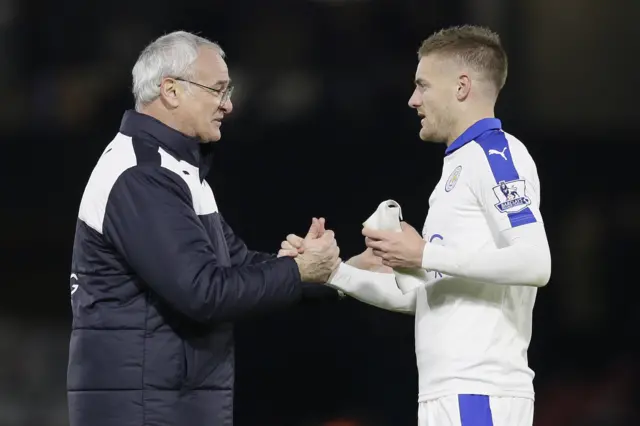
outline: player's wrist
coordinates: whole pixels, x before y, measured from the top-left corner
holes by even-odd
[[[424,256],[424,252],[426,245],[427,244],[425,240],[421,240],[419,247],[419,248],[416,252],[412,260],[413,265],[411,266],[417,268],[421,268],[422,266]]]
[[[425,243],[423,246],[421,255],[420,264],[421,268],[425,269],[429,269],[428,265],[429,253],[430,244],[425,241]]]

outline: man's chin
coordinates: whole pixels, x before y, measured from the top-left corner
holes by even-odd
[[[432,141],[433,137],[432,137],[433,135],[427,132],[424,129],[420,131],[419,136],[421,140],[427,142]]]
[[[221,138],[221,132],[219,131],[213,131],[212,133],[208,135],[207,140],[206,142],[209,143],[218,142]]]
[[[420,131],[419,136],[422,141],[435,143],[439,143],[444,142],[441,137],[431,132],[426,132],[424,129]]]

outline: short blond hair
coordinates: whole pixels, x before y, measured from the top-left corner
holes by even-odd
[[[508,62],[506,53],[502,46],[500,38],[498,34],[485,27],[469,25],[456,26],[440,30],[424,40],[418,52],[419,59],[431,54],[451,55],[466,65],[485,75],[489,81],[493,83],[498,93],[502,89],[506,81],[508,69]]]

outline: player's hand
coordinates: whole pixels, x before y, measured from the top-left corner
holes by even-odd
[[[426,242],[422,237],[415,229],[405,222],[401,222],[402,232],[376,230],[369,228],[363,228],[362,233],[365,237],[365,242],[367,246],[373,250],[373,254],[381,258],[383,265],[395,268],[414,268],[422,266],[422,256]]]
[[[294,234],[289,234],[281,244],[281,247],[278,253],[277,257],[289,256],[294,257],[304,252],[302,245],[304,239]],[[307,239],[316,239],[322,236],[325,231],[325,218],[312,218],[312,223],[305,237]]]
[[[382,262],[382,258],[377,256],[373,253],[373,249],[368,248],[360,254],[352,257],[344,263],[359,269],[366,270],[374,272],[387,273],[392,273],[393,271],[391,267],[385,266]]]

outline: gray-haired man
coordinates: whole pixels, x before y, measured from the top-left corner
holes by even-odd
[[[249,315],[290,305],[303,298],[303,282],[324,282],[340,263],[338,247],[332,231],[324,231],[324,223],[314,217],[303,255],[294,258],[250,251],[221,217],[212,190],[205,179],[209,168],[211,142],[220,140],[222,119],[233,110],[230,97],[232,89],[224,54],[218,45],[189,33],[179,32],[160,37],[143,51],[133,69],[133,88],[137,111],[126,111],[119,132],[105,149],[88,182],[80,206],[73,252],[71,283],[73,319],[68,372],[68,400],[71,426],[135,426],[150,425],[232,426],[234,362],[233,320]]]

